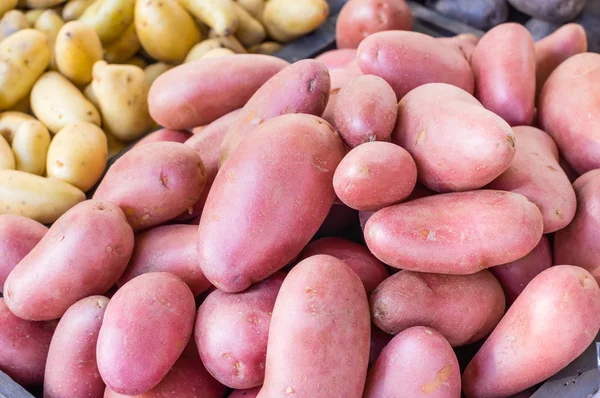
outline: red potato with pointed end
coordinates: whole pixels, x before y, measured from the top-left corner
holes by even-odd
[[[60,318],[72,304],[90,295],[104,294],[118,279],[125,269],[133,250],[134,239],[132,229],[128,224],[122,211],[115,205],[106,201],[88,200],[73,207],[57,220],[38,244],[14,269],[9,275],[4,285],[4,296],[6,304],[14,314],[24,319],[41,321]]]
[[[44,379],[44,398],[54,398],[71,397],[75,398],[94,397],[101,397],[105,389],[105,385],[99,374],[96,359],[96,345],[105,310],[110,300],[103,296],[91,296],[77,302],[70,307],[59,322],[50,344]]]
[[[234,110],[242,107],[265,82],[288,65],[286,61],[272,56],[256,54],[239,54],[235,57],[219,57],[207,58],[187,63],[172,69],[159,76],[151,86],[148,96],[148,102],[150,114],[155,121],[166,128],[175,129],[187,129],[207,124]]]
[[[135,147],[146,144],[156,142],[162,142],[166,141],[171,142],[176,142],[183,143],[193,135],[190,132],[186,131],[166,129],[163,128],[149,134],[136,143],[134,146]]]
[[[401,391],[404,396],[414,398],[460,398],[461,394],[460,369],[457,359],[450,345],[441,334],[430,328],[417,326],[405,330],[393,338],[383,350],[372,368],[370,369],[363,397],[368,398],[391,397]]]
[[[534,112],[536,77],[536,56],[533,39],[525,27],[516,23],[504,23],[493,28],[480,39],[472,55],[471,64],[475,80],[475,94],[485,108],[497,114],[512,126],[525,125],[531,125],[533,120]]]
[[[343,142],[327,122],[315,116],[303,114],[291,114],[277,117],[266,122],[253,131],[252,137],[244,140],[219,171],[209,194],[199,226],[198,239],[199,264],[205,276],[219,289],[228,292],[239,292],[279,270],[292,260],[310,240],[326,217],[336,197],[332,187],[333,173],[345,153]]]
[[[355,60],[356,54],[356,49],[337,49],[333,50],[327,51],[326,52],[316,57],[315,60],[323,63],[327,67],[330,72],[336,69],[343,68],[351,62]]]
[[[600,289],[592,276],[582,268],[565,265],[559,265],[545,270],[533,279],[509,309],[504,317],[466,368],[462,380],[465,397],[507,397],[545,380],[566,366],[577,357],[593,342],[600,327]]]
[[[349,398],[361,398],[368,366],[370,338],[370,324],[367,297],[361,281],[351,269],[340,260],[324,254],[306,258],[291,270],[284,281],[276,301],[270,326],[264,384],[258,398],[286,397],[290,396],[315,398],[339,396]]]
[[[330,70],[331,88],[328,101],[325,109],[322,115],[323,119],[324,119],[335,127],[335,112],[337,100],[337,97],[342,87],[355,78],[364,75],[356,63],[356,61],[352,61],[343,68]]]

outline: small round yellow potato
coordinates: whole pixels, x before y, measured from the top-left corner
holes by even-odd
[[[54,51],[56,39],[60,30],[63,26],[64,22],[58,14],[53,10],[43,10],[43,13],[39,17],[35,23],[34,28],[45,34],[48,44],[52,50],[52,55],[50,63],[50,68],[56,70],[55,54]]]
[[[186,57],[184,61],[185,63],[200,59],[208,52],[214,49],[225,48],[229,49],[236,53],[246,53],[246,51],[236,38],[232,36],[227,36],[229,37],[213,38],[204,40],[193,47],[189,52]]]
[[[107,44],[117,40],[134,20],[134,8],[135,0],[98,0],[85,9],[79,20],[80,20],[93,28],[96,32],[102,43]]]
[[[10,146],[4,138],[0,135],[0,169],[15,169],[16,163],[15,158]]]
[[[51,51],[48,45],[48,42],[44,34],[34,29],[24,29],[8,37],[0,43],[0,111],[11,107],[28,94],[36,81],[48,66],[51,56]]]
[[[32,90],[31,95],[31,105],[34,114],[51,132],[55,134],[64,127],[69,124],[80,122],[89,122],[100,126],[101,119],[98,111],[92,103],[68,80],[60,74],[56,72],[47,72],[37,81]]]
[[[0,17],[2,16],[8,11],[15,8],[17,5],[18,0],[0,0]]]
[[[65,22],[71,21],[79,18],[90,5],[96,1],[94,0],[69,0],[64,6],[62,13],[62,17]]]
[[[76,84],[83,85],[89,83],[92,79],[92,70],[94,63],[103,58],[103,51],[102,44],[97,34],[91,27],[80,21],[69,21],[59,31],[54,48],[57,68],[65,76]]]
[[[8,111],[0,113],[0,134],[10,145],[19,127],[26,121],[31,120],[35,120],[35,118],[27,114],[21,112],[15,111]]]
[[[44,224],[51,224],[73,206],[85,199],[85,195],[82,191],[71,185],[55,178],[46,178],[21,171],[13,170],[0,170],[0,214],[9,214],[18,215],[30,218]]]
[[[266,32],[262,24],[258,21],[243,7],[237,3],[233,2],[234,7],[239,20],[238,26],[236,30],[235,35],[244,46],[249,47],[261,43],[266,38]]]
[[[22,171],[38,175],[43,175],[46,168],[46,160],[51,139],[49,131],[43,124],[36,120],[30,120],[23,123],[17,131],[12,143],[12,150],[14,154],[16,163],[16,169]]]
[[[161,62],[158,62],[147,66],[144,70],[148,84],[151,85],[154,81],[159,76],[170,69],[174,67],[174,65],[169,64]]]
[[[18,10],[10,10],[4,14],[0,20],[0,41],[13,34],[21,30],[30,28],[30,24],[25,15],[22,11]]]
[[[135,23],[129,24],[129,26],[117,40],[105,46],[104,59],[109,63],[123,63],[130,59],[140,50],[141,46],[137,33]]]
[[[48,152],[46,165],[47,175],[67,182],[84,191],[91,189],[101,177],[106,167],[108,156],[108,147],[106,134],[97,125],[89,123],[74,123],[66,126],[57,133],[51,143]]]
[[[204,54],[201,58],[208,58],[225,56],[232,55],[236,55],[234,54],[236,53],[229,49],[225,48],[217,48],[209,51]]]
[[[180,3],[195,17],[210,27],[220,36],[226,36],[234,34],[239,23],[237,14],[234,7],[233,1],[229,0],[180,0]]]
[[[329,14],[329,7],[326,0],[269,0],[266,5],[263,16],[263,22],[271,38],[281,42],[289,42],[314,30],[326,20]]]
[[[30,27],[34,26],[37,20],[45,10],[43,9],[33,9],[26,12],[25,15]]]
[[[250,47],[248,52],[253,53],[260,54],[271,55],[281,50],[283,47],[280,43],[269,41]]]

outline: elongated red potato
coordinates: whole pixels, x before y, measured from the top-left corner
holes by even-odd
[[[398,106],[398,120],[391,140],[406,149],[416,162],[419,181],[428,187],[438,192],[465,191],[481,188],[492,181],[508,168],[515,155],[515,138],[512,130],[508,124],[498,116],[482,107],[476,99],[465,91],[451,85],[435,83],[421,86],[413,90],[402,99]]]
[[[600,133],[596,127],[600,124],[600,113],[596,112],[600,99],[600,85],[596,84],[600,76],[600,54],[592,53],[583,53],[571,57],[558,66],[548,79],[541,92],[538,103],[538,111],[540,128],[549,134],[555,141],[562,155],[577,173],[581,174],[600,167]],[[569,115],[568,119],[563,115]]]
[[[56,326],[56,321],[44,322],[35,322],[24,320],[16,316],[10,311],[5,302],[5,298],[0,298],[0,369],[18,383],[27,387],[43,383],[45,365],[51,340]]]
[[[322,116],[326,121],[335,126],[335,112],[337,100],[337,97],[341,88],[354,78],[363,75],[355,60],[346,65],[345,67],[333,70],[330,70],[331,88],[327,104]]]
[[[149,110],[153,119],[162,126],[173,129],[186,129],[207,124],[236,109],[241,108],[260,87],[270,78],[289,64],[285,61],[269,55],[251,54],[239,54],[235,57],[219,57],[207,58],[183,64],[168,71],[158,77],[151,87],[148,97]]]
[[[127,268],[117,283],[122,286],[132,279],[142,274],[153,272],[169,272],[177,276],[188,285],[195,297],[213,287],[198,267],[197,252],[197,240],[198,228],[193,225],[168,225],[154,228],[136,236],[133,254]]]
[[[504,23],[493,28],[480,39],[472,55],[471,62],[475,79],[475,95],[480,100],[484,107],[500,116],[512,126],[521,125],[531,125],[534,113],[536,78],[536,56],[533,39],[525,27],[516,23]]]
[[[39,242],[47,232],[48,228],[34,220],[21,216],[4,214],[6,215],[0,215],[0,293],[6,279],[9,274],[14,268]]]
[[[374,33],[362,41],[358,49],[357,58],[358,64],[363,73],[376,75],[387,81],[394,90],[398,99],[400,99],[414,88],[429,83],[445,83],[454,85],[470,93],[474,93],[474,82],[472,70],[469,64],[462,54],[431,37],[417,32],[393,31]]]
[[[420,325],[433,328],[440,332],[452,346],[459,346],[478,341],[490,333],[503,316],[505,308],[505,299],[501,285],[487,269],[471,275],[449,275],[422,273],[402,270],[382,282],[369,298],[373,323],[387,333],[396,334],[411,327]]]
[[[416,271],[449,274],[471,274],[490,267],[514,261],[526,255],[536,246],[542,236],[543,228],[542,216],[537,207],[524,196],[509,192],[490,190],[443,194],[427,197],[389,207],[376,212],[366,223],[364,231],[366,243],[373,254],[386,264],[394,267]]]
[[[326,122],[312,115],[297,114],[280,116],[264,123],[255,130],[250,138],[244,140],[219,171],[208,196],[199,227],[198,247],[199,263],[204,275],[218,288],[227,292],[238,292],[276,272],[293,259],[309,241],[326,217],[333,203],[335,196],[332,185],[333,173],[345,153],[342,140]]]
[[[356,49],[337,49],[333,50],[327,51],[326,52],[316,57],[315,60],[322,62],[327,67],[330,72],[335,69],[343,68],[344,67],[355,59],[357,53]]]
[[[542,131],[536,128],[527,126],[520,126],[513,129],[517,144],[515,157],[506,171],[488,185],[488,188],[509,191],[524,195],[537,205],[542,214],[544,223],[544,233],[550,233],[563,228],[569,224],[574,217],[577,205],[575,194],[567,176],[560,167],[557,148],[552,138]]]
[[[297,62],[285,68],[266,82],[246,103],[236,120],[231,126],[221,145],[219,164],[221,165],[238,146],[244,140],[255,130],[257,126],[272,118],[285,114],[301,113],[321,116],[327,103],[331,85],[328,70],[323,64],[315,60],[306,59]]]
[[[118,290],[111,299],[107,307],[97,343],[97,362],[100,375],[108,387],[115,392],[128,395],[142,394],[154,388],[167,374],[182,353],[192,334],[195,312],[194,297],[186,284],[173,274],[161,272],[140,275],[133,279]]]
[[[176,217],[195,204],[200,197],[206,181],[206,172],[202,161],[198,153],[188,146],[175,142],[156,142],[137,147],[127,152],[110,167],[94,194],[93,198],[113,202],[122,209],[134,231],[137,232],[163,223]]]
[[[600,290],[594,278],[583,268],[565,265],[548,268],[533,279],[514,303],[470,363],[463,374],[462,383],[465,397],[507,397],[545,380],[563,368],[576,358],[593,342],[600,327]]]
[[[176,130],[166,129],[163,128],[149,134],[137,142],[134,147],[150,143],[157,142],[162,142],[166,141],[171,142],[176,142],[183,143],[193,135],[187,131]]]
[[[210,373],[221,383],[231,388],[246,389],[262,385],[264,379],[267,344],[272,311],[280,288],[286,275],[281,271],[252,286],[243,292],[233,294],[216,290],[208,295],[199,308],[195,326],[195,339],[202,361]]]
[[[374,211],[401,202],[410,195],[416,183],[417,177],[417,168],[414,161],[408,152],[400,146],[386,142],[370,142],[358,146],[350,151],[340,163],[334,174],[333,185],[338,198],[345,204],[352,208],[362,211]]]
[[[96,345],[105,310],[110,299],[103,296],[91,296],[77,302],[69,308],[59,322],[50,344],[44,379],[44,398],[54,398],[71,397],[75,398],[94,397],[101,397],[105,389],[105,385],[100,376],[97,365],[96,356]]]
[[[395,336],[383,350],[369,373],[363,397],[369,398],[392,397],[401,392],[403,396],[414,398],[460,398],[461,394],[460,369],[457,359],[450,345],[441,334],[430,328],[418,326],[408,329]]]
[[[270,326],[265,375],[265,381],[258,397],[263,398],[286,397],[290,396],[320,398],[338,397],[357,398],[362,396],[369,358],[370,326],[368,302],[362,282],[350,268],[340,260],[327,255],[318,255],[303,260],[291,270],[284,281],[276,301]]]
[[[88,200],[73,207],[57,220],[38,244],[14,269],[9,275],[4,285],[4,296],[6,304],[14,314],[24,319],[41,321],[60,318],[70,306],[81,299],[91,295],[103,294],[114,285],[124,270],[133,250],[134,239],[132,229],[128,224],[122,211],[115,205],[106,201]]]
[[[337,19],[336,28],[336,39],[337,47],[341,49],[346,48],[357,48],[362,40],[373,33],[392,30],[402,30],[411,31],[413,24],[411,12],[409,8],[404,0],[353,0],[345,3],[341,10]]]

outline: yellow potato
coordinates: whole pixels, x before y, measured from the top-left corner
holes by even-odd
[[[142,69],[144,69],[147,65],[147,63],[142,57],[138,56],[134,56],[122,63],[124,64],[137,66]]]
[[[152,57],[160,61],[171,63],[180,63],[192,47],[202,39],[199,31],[193,19],[177,0],[145,0],[136,2],[135,11],[135,24],[139,39],[144,50]]]
[[[25,6],[26,8],[35,9],[45,9],[54,7],[66,1],[67,0],[24,0]]]
[[[232,35],[227,37],[215,38],[208,39],[201,42],[197,44],[190,50],[185,59],[184,62],[190,62],[202,58],[204,54],[214,49],[225,48],[229,49],[236,53],[245,53],[246,51],[240,43]]]
[[[239,21],[232,0],[180,0],[180,2],[191,14],[210,27],[220,36],[226,36],[234,34],[237,28]]]
[[[16,165],[16,169],[22,171],[38,175],[43,175],[46,168],[46,160],[51,139],[50,134],[45,126],[37,120],[30,120],[23,123],[17,131],[12,143],[12,149],[15,157]]]
[[[329,7],[326,0],[269,0],[266,5],[263,15],[263,22],[271,38],[284,43],[291,41],[314,30],[319,26],[327,19],[329,12]]]
[[[93,104],[96,109],[100,109],[100,105],[98,99],[93,90],[93,88],[92,83],[91,83],[87,85],[83,91],[84,96]]]
[[[147,66],[144,70],[148,84],[151,85],[154,81],[159,76],[170,69],[174,67],[174,65],[166,64],[168,63],[159,62]]]
[[[239,23],[235,33],[235,35],[243,45],[247,47],[259,44],[266,38],[266,33],[262,24],[258,21],[244,8],[240,5],[234,2],[233,5],[237,14]]]
[[[106,134],[108,147],[108,158],[112,158],[114,156],[118,154],[125,149],[127,145],[124,143],[120,141],[113,135],[107,132]]]
[[[136,30],[135,23],[131,23],[119,38],[113,42],[105,46],[104,59],[109,63],[123,63],[131,58],[140,50],[141,46]]]
[[[103,51],[102,44],[96,32],[91,27],[80,21],[69,21],[59,31],[54,48],[57,68],[62,74],[76,84],[81,85],[89,83],[92,79],[92,69],[95,62],[103,59]]]
[[[56,39],[60,30],[63,26],[64,22],[60,16],[53,10],[43,10],[43,12],[37,20],[34,26],[35,28],[45,34],[48,44],[52,50],[52,54],[50,64],[50,68],[54,70],[56,69],[55,55],[54,51]]]
[[[97,0],[85,10],[79,19],[93,28],[96,32],[102,43],[107,44],[119,38],[127,28],[134,21],[134,8],[135,0]]]
[[[47,178],[16,170],[0,170],[0,214],[9,214],[18,215],[30,218],[44,224],[51,224],[73,206],[85,199],[85,195],[82,191],[71,185],[55,178]]]
[[[51,53],[47,40],[44,34],[34,29],[25,29],[14,34],[0,42],[0,110],[7,109],[11,107],[29,93],[33,85],[49,64]]]
[[[269,41],[267,41],[251,47],[247,50],[251,53],[270,55],[271,55],[281,50],[283,47],[280,43]]]
[[[115,64],[109,65],[104,61],[99,61],[94,65],[92,87],[100,105],[104,128],[120,140],[127,142],[137,139],[149,130],[153,122],[149,114],[147,99],[149,87],[143,69],[132,65],[121,65]]]
[[[0,169],[15,169],[16,163],[14,155],[10,146],[4,137],[0,135]]]
[[[31,95],[31,103],[34,114],[51,132],[55,134],[64,127],[69,124],[80,122],[89,122],[98,125],[102,122],[98,111],[94,105],[89,101],[85,97],[72,83],[60,74],[56,72],[47,72],[37,81],[32,90]]]
[[[18,10],[10,10],[4,14],[4,16],[0,20],[0,41],[21,30],[30,28],[30,25],[25,15],[22,11]]]
[[[15,8],[17,5],[18,0],[0,0],[0,17],[2,16],[8,11]]]
[[[92,123],[78,123],[68,125],[59,131],[53,139],[48,150],[46,166],[48,176],[62,180],[84,191],[91,189],[101,177],[106,167],[108,156],[108,149],[107,138],[102,129]]]
[[[95,0],[69,0],[64,6],[62,13],[62,17],[65,22],[71,21],[79,18],[90,5],[94,3]]]
[[[259,21],[263,20],[262,19],[262,15],[265,7],[265,0],[236,0],[238,4],[244,8],[254,18]]]
[[[35,120],[35,118],[27,114],[21,112],[15,111],[8,111],[0,113],[0,135],[10,144],[12,143],[14,136],[21,125],[26,121],[31,120]]]
[[[235,55],[236,53],[229,49],[225,48],[217,48],[209,51],[204,54],[201,58],[208,58],[226,56],[231,55]]]
[[[24,14],[29,24],[32,28],[37,20],[45,10],[43,9],[33,9],[28,11]]]

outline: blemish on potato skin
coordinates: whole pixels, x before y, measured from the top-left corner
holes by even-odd
[[[417,134],[415,142],[415,146],[426,139],[426,131],[425,129],[421,129]]]
[[[438,371],[434,379],[427,383],[423,385],[422,390],[427,396],[432,393],[445,383],[446,383],[452,374],[452,364],[446,364],[443,368]]]
[[[590,278],[586,275],[584,275],[579,278],[579,283],[582,288],[586,287],[585,286],[585,283],[587,282],[584,282]]]
[[[515,148],[515,137],[512,135],[507,135],[506,140],[506,141],[510,147]]]
[[[286,394],[291,395],[295,394],[295,393],[294,389],[290,386],[288,386],[285,391]]]
[[[315,91],[316,87],[316,79],[314,78],[312,79],[310,79],[308,83],[308,89],[309,93],[311,93]]]

